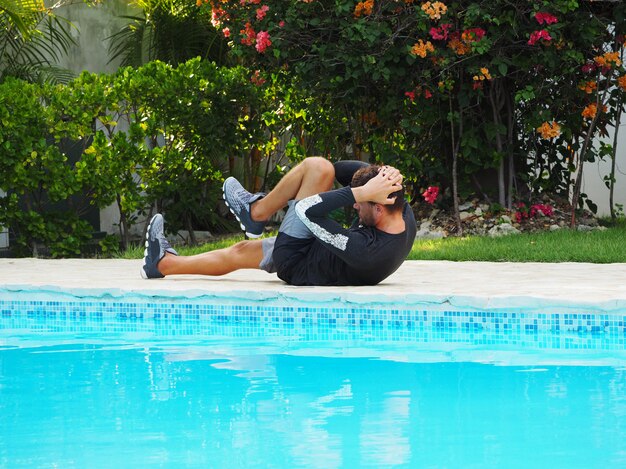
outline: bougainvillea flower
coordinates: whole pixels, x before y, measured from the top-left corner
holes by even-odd
[[[560,125],[555,121],[550,122],[545,122],[539,127],[537,129],[543,139],[549,139],[557,137],[561,134]]]
[[[436,28],[432,27],[429,32],[429,33],[434,40],[447,40],[449,35],[449,31],[452,27],[453,24],[445,23]]]
[[[446,14],[447,10],[447,6],[443,3],[438,1],[433,2],[428,1],[421,5],[421,9],[424,13],[428,15],[430,19],[435,20],[439,19]]]
[[[595,116],[597,112],[597,107],[595,103],[594,103],[587,105],[582,112],[582,116],[589,119],[593,119]]]
[[[439,187],[435,186],[431,186],[426,189],[426,191],[422,193],[422,195],[425,201],[430,204],[434,204],[438,196],[439,192]]]
[[[530,38],[528,42],[529,45],[534,45],[540,40],[551,41],[552,39],[548,31],[544,29],[544,30],[535,31],[531,33]]]
[[[413,91],[407,91],[406,93],[405,91],[405,96],[407,96],[410,100],[412,103],[415,99],[415,92]]]
[[[472,28],[464,31],[461,36],[462,40],[466,43],[470,43],[479,41],[486,35],[486,31],[481,28]]]
[[[411,49],[411,54],[424,58],[426,57],[428,52],[434,52],[434,47],[430,41],[424,42],[421,38]]]
[[[265,5],[262,6],[256,10],[256,16],[257,20],[261,21],[266,15],[267,11],[269,11],[269,6]]]
[[[540,24],[544,24],[544,23],[548,25],[553,24],[558,22],[558,18],[555,16],[549,13],[545,12],[536,12],[535,17],[536,21]]]
[[[264,53],[267,48],[272,44],[269,33],[266,31],[261,31],[257,34],[256,39],[256,47],[255,45],[256,50],[260,53]]]

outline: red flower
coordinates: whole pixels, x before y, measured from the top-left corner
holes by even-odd
[[[581,71],[584,73],[589,73],[593,72],[596,68],[596,66],[594,62],[589,62],[587,63],[581,67]]]
[[[241,43],[245,45],[250,45],[254,44],[256,36],[256,34],[254,30],[249,22],[248,21],[245,25],[245,29],[241,30],[240,33],[243,37],[241,39]]]
[[[427,100],[428,99],[432,98],[433,95],[432,94],[427,88],[425,91],[424,89],[424,96]]]
[[[265,16],[269,8],[267,5],[264,5],[262,6],[256,10],[256,16],[257,20],[261,21]]]
[[[264,53],[267,48],[272,44],[269,33],[266,31],[261,31],[257,34],[256,39],[256,50],[260,53]]]
[[[415,92],[413,91],[407,91],[406,93],[405,91],[405,96],[406,96],[411,100],[409,101],[413,102],[415,98]]]
[[[549,13],[545,12],[536,12],[535,17],[536,21],[540,24],[548,24],[546,25],[557,23],[558,21],[557,17]]]
[[[464,30],[461,36],[462,40],[467,43],[475,42],[479,41],[486,35],[486,31],[481,28],[473,28]]]
[[[548,31],[544,29],[544,30],[535,31],[531,33],[530,38],[528,42],[529,45],[534,45],[540,40],[551,41],[552,39]]]
[[[435,186],[431,186],[427,188],[427,189],[422,195],[426,202],[430,204],[434,204],[438,196],[439,192],[439,187]]]
[[[447,40],[449,35],[449,30],[451,29],[452,25],[453,24],[445,23],[447,24],[443,24],[439,27],[438,28],[432,27],[429,32],[431,36],[434,40]]]

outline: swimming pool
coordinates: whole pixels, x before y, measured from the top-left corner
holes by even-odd
[[[25,293],[0,299],[0,467],[324,467],[618,467],[626,465],[626,377],[625,312],[592,313],[582,310],[538,311],[520,308],[486,310],[378,305],[312,305],[248,301],[208,303],[203,299],[74,297],[51,292]]]

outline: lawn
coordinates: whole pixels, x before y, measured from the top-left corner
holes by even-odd
[[[626,263],[626,222],[621,222],[609,228],[586,232],[564,229],[551,232],[527,233],[494,238],[481,236],[455,237],[433,240],[416,240],[408,259],[413,260],[485,261],[498,262],[577,262],[604,263]],[[180,246],[176,247],[181,255],[192,255],[229,246],[243,239],[241,234],[194,247]],[[133,259],[143,257],[143,247],[136,247],[118,255],[121,258]]]

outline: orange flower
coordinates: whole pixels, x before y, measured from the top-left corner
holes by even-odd
[[[547,140],[551,138],[558,137],[561,133],[560,129],[561,129],[560,125],[554,121],[550,122],[544,122],[541,126],[536,129],[541,135],[542,138]]]
[[[587,105],[582,112],[582,116],[586,118],[593,119],[596,115],[597,111],[597,107],[596,104],[592,103],[592,104]]]
[[[484,67],[480,69],[480,73],[477,75],[473,75],[473,80],[476,81],[491,80],[492,78],[488,69],[489,68]]]
[[[584,90],[587,94],[591,94],[597,87],[597,83],[594,81],[586,81],[588,82],[584,82],[579,85],[579,89]]]
[[[626,75],[625,75],[618,77],[618,84],[622,89],[626,91]]]
[[[374,0],[366,0],[358,3],[355,7],[354,13],[354,17],[357,18],[361,16],[367,16],[371,14],[373,9],[374,4]]]
[[[468,45],[464,43],[458,38],[454,38],[449,41],[448,46],[451,50],[453,50],[456,54],[461,56],[466,54],[470,52],[472,48]]]
[[[599,66],[611,68],[612,65],[619,66],[621,65],[621,61],[619,57],[619,52],[608,52],[602,55],[594,57],[595,63]]]
[[[447,7],[444,3],[437,1],[432,3],[429,1],[421,5],[422,12],[423,10],[431,19],[436,20],[440,19],[444,15],[445,15],[447,11]]]
[[[424,42],[421,38],[411,49],[411,54],[424,58],[426,57],[428,52],[434,52],[434,48],[431,42],[429,41]]]

